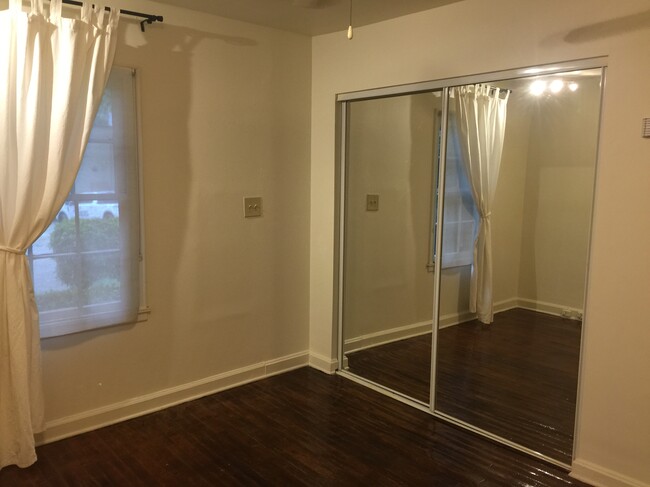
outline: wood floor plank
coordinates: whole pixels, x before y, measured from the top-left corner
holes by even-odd
[[[303,368],[38,448],[38,463],[26,469],[8,467],[0,471],[0,486],[205,486],[285,486],[298,485],[321,486],[547,486],[586,485],[572,479],[562,470],[442,422],[428,414],[400,403],[344,378],[327,375],[309,368]]]

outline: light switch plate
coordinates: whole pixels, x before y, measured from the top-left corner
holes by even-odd
[[[244,218],[258,217],[262,216],[262,197],[244,197]]]
[[[379,195],[377,194],[367,194],[366,197],[366,211],[378,211],[379,209]]]

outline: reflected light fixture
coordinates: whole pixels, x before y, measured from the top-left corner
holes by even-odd
[[[579,86],[577,82],[573,81],[568,83],[558,77],[549,83],[542,79],[538,79],[531,82],[529,86],[529,92],[534,96],[540,96],[548,91],[553,94],[559,94],[566,86],[571,92],[575,92]]]
[[[536,96],[540,96],[545,90],[547,85],[545,81],[541,80],[536,80],[531,83],[531,84],[529,89],[530,93]]]
[[[347,37],[350,41],[353,37],[352,18],[352,0],[349,0],[349,26],[347,32]]]
[[[558,93],[562,90],[564,86],[564,82],[560,79],[555,79],[550,83],[549,88],[552,93]]]

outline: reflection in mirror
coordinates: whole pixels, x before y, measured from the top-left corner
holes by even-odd
[[[345,179],[343,298],[343,367],[352,373],[424,403],[429,403],[431,366],[431,340],[433,297],[433,272],[430,263],[434,197],[433,190],[439,152],[439,124],[443,99],[440,91],[436,92],[351,102],[348,107],[348,138]]]
[[[465,104],[463,89],[474,97],[477,86],[450,89],[444,222],[437,345],[435,410],[564,463],[571,464],[577,383],[601,95],[601,69],[490,83],[487,102]],[[482,124],[472,122],[472,117],[490,121],[487,138],[482,135],[489,149],[477,155],[499,156],[499,104],[504,105],[504,139],[499,161],[475,162],[479,145],[471,129]],[[444,257],[452,254],[465,257],[455,261]]]

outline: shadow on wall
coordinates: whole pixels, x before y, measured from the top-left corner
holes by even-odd
[[[636,14],[630,15],[592,24],[570,31],[563,39],[569,43],[583,43],[626,33],[632,31],[650,28],[650,10]]]

